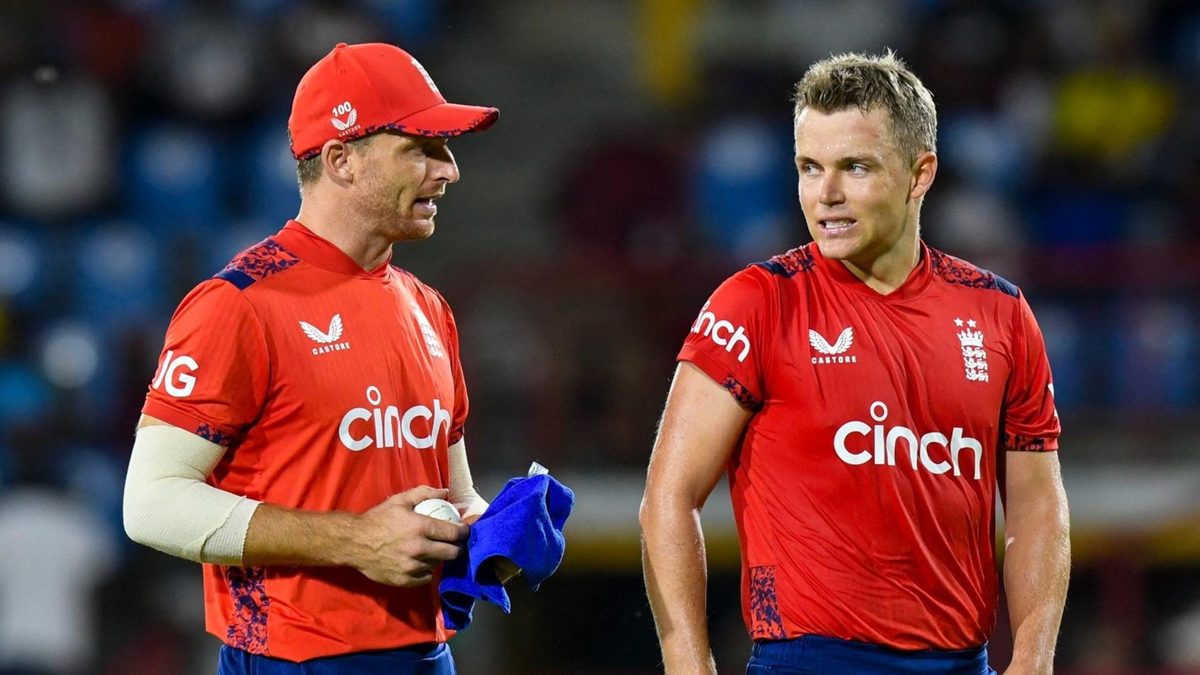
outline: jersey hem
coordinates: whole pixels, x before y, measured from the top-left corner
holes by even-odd
[[[449,630],[442,637],[431,635],[424,639],[393,645],[370,646],[339,651],[312,650],[304,651],[297,651],[285,648],[282,653],[272,650],[269,645],[261,652],[256,652],[236,644],[232,644],[227,638],[228,625],[223,623],[218,627],[206,626],[206,632],[216,638],[225,646],[252,654],[295,663],[301,663],[315,659],[336,658],[368,653],[407,649],[416,646],[428,644],[446,644],[458,632]],[[224,622],[223,616],[220,621]]]

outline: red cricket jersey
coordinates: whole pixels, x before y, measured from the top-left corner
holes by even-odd
[[[1002,449],[1056,451],[1059,427],[1042,336],[1020,291],[1006,280],[922,244],[920,263],[901,287],[886,297],[874,292],[840,263],[823,258],[813,243],[740,271],[722,284],[703,307],[679,355],[725,386],[753,415],[727,470],[742,553],[742,608],[747,627],[753,639],[786,639],[809,634],[862,641],[904,650],[971,648],[987,642],[996,620],[997,586],[994,521],[997,468]]]
[[[362,513],[396,493],[421,485],[448,486],[448,446],[461,438],[468,405],[458,354],[458,339],[452,315],[442,296],[409,273],[385,264],[368,273],[328,242],[292,220],[275,235],[239,254],[221,273],[197,286],[180,304],[167,331],[164,350],[142,412],[228,447],[209,482],[218,488],[273,504],[312,510]],[[351,567],[243,567],[204,565],[206,628],[233,647],[294,661],[346,653],[444,641],[450,636],[442,624],[437,581],[411,589],[376,584]]]

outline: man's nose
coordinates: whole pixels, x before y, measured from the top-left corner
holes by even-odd
[[[841,187],[841,181],[836,172],[828,172],[822,179],[819,188],[819,198],[822,204],[836,204],[844,201],[844,194]]]
[[[433,179],[452,183],[458,182],[461,176],[459,168],[453,155],[446,149],[443,156],[434,160],[433,175]]]

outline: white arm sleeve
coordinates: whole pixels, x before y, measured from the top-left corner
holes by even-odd
[[[245,539],[250,520],[259,502],[215,488],[204,482],[225,453],[225,448],[177,427],[169,425],[149,425],[137,431],[126,480],[123,503],[123,519],[126,532],[132,540],[166,553],[194,561],[221,564],[241,564]]]
[[[482,515],[490,504],[478,494],[473,483],[465,448],[465,439],[461,439],[448,448],[450,477],[450,501],[461,511],[464,519]]]

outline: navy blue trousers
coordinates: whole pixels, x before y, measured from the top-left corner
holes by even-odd
[[[220,651],[218,675],[456,675],[455,665],[448,645],[443,644],[383,651],[364,652],[332,657],[314,659],[298,663],[254,654],[225,646]]]
[[[989,667],[986,645],[972,649],[957,651],[900,651],[865,643],[811,635],[788,640],[755,642],[746,672],[748,675],[880,675],[915,674],[964,675],[994,675],[995,671]]]

